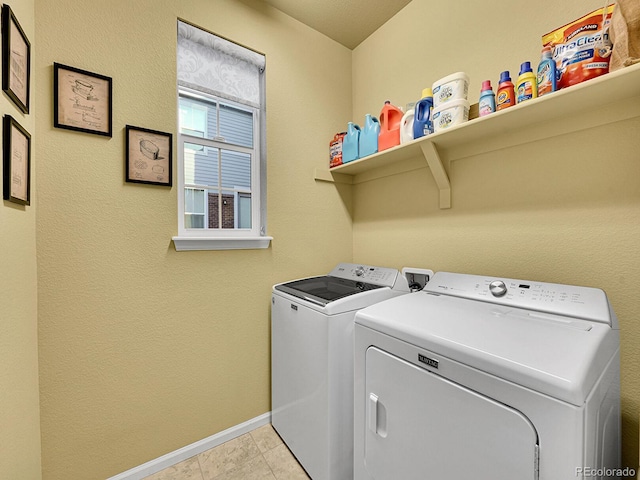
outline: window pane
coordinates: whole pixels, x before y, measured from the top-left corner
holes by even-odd
[[[184,172],[185,184],[200,185],[207,185],[218,186],[218,170],[219,166],[218,153],[218,149],[192,143],[184,143]]]
[[[219,228],[235,228],[235,216],[234,193],[222,192],[215,190],[208,190],[208,209],[209,215],[208,228],[218,229]]]
[[[243,193],[238,195],[238,228],[251,228],[252,223],[251,220],[251,195]]]
[[[186,214],[185,215],[185,228],[204,228],[204,215]]]
[[[251,155],[243,153],[226,150],[221,150],[221,171],[222,179],[221,186],[224,188],[244,189],[251,190]]]
[[[253,147],[253,115],[251,112],[239,109],[228,105],[220,104],[220,136],[223,137],[225,142],[246,147]]]
[[[200,189],[195,189],[187,188],[185,191],[185,228],[204,228],[205,210],[205,191]]]
[[[217,136],[217,120],[216,103],[196,99],[189,97],[180,96],[179,103],[179,109],[180,133],[211,139]]]

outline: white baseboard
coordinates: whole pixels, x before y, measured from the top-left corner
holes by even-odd
[[[151,475],[182,461],[210,449],[262,426],[270,423],[271,419],[271,412],[266,413],[206,438],[169,453],[107,479],[108,480],[140,480],[147,476]]]

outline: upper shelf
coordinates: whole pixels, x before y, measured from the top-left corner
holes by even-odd
[[[640,98],[640,64],[628,67],[553,93],[459,125],[331,169],[316,170],[316,180],[338,181],[339,178],[347,183],[357,183],[371,177],[363,174],[384,167],[393,170],[392,165],[411,158],[424,156],[433,170],[433,161],[427,158],[433,150],[437,163],[449,162],[503,148],[564,134],[639,116],[638,102]],[[448,177],[444,186],[436,179],[441,190],[448,187]]]

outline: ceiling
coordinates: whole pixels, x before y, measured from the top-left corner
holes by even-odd
[[[359,44],[411,1],[412,0],[262,0],[266,3],[351,49],[355,48]]]

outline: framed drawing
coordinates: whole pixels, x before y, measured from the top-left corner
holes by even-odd
[[[172,134],[133,126],[126,125],[126,147],[125,178],[126,182],[139,183],[167,186],[172,186]]]
[[[3,199],[23,205],[30,205],[30,165],[31,139],[30,135],[14,118],[9,115],[5,115],[3,119]]]
[[[2,9],[1,29],[2,33],[2,89],[23,113],[29,113],[30,83],[30,43],[9,5],[3,4]]]
[[[112,78],[60,64],[54,62],[54,127],[112,137]]]

